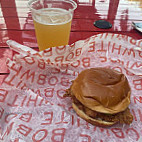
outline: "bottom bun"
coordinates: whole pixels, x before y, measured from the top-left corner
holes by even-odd
[[[118,122],[109,122],[101,120],[94,119],[85,114],[84,112],[77,107],[78,106],[73,103],[72,104],[72,105],[72,106],[75,111],[78,115],[79,116],[83,119],[92,124],[93,125],[105,127],[111,126],[115,124],[116,123]]]

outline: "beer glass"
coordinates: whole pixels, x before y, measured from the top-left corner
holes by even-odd
[[[29,6],[32,13],[32,16],[34,23],[35,30],[37,41],[39,48],[40,51],[46,49],[50,47],[65,45],[67,45],[68,44],[71,27],[71,23],[73,15],[74,10],[77,8],[77,4],[74,1],[70,0],[30,0],[28,3]]]

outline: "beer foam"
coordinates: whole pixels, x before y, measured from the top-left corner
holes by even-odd
[[[59,8],[45,8],[38,10],[38,12],[37,13],[33,15],[33,19],[37,22],[45,25],[57,25],[64,24],[70,22],[72,18],[72,14],[66,10]]]

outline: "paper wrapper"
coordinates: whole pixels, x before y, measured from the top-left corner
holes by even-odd
[[[129,142],[142,141],[142,67],[142,40],[135,40],[125,35],[106,33],[95,35],[85,40],[79,41],[71,45],[56,47],[40,52],[36,51],[12,41],[8,41],[9,47],[19,53],[14,56],[12,60],[7,60],[7,65],[10,71],[9,76],[4,81],[0,90],[0,123],[1,141],[8,142],[16,142],[21,141],[32,142],[30,141],[39,142]],[[63,98],[66,89],[70,87],[71,83],[82,70],[94,67],[109,67],[124,73],[127,77],[131,87],[132,92],[131,97],[131,103],[129,107],[134,117],[133,123],[129,126],[124,124],[118,124],[108,128],[103,128],[91,125],[77,116],[72,107],[70,98]]]

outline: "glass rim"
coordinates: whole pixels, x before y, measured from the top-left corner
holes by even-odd
[[[59,1],[57,2],[61,1],[72,4],[73,8],[66,11],[69,12],[74,11],[77,7],[77,3],[72,0],[48,0],[51,1]],[[39,1],[41,0],[29,0],[28,5],[28,6],[30,9],[31,10],[36,12],[37,14],[38,12],[39,11],[33,8],[31,7],[33,6],[31,6],[33,2]]]

